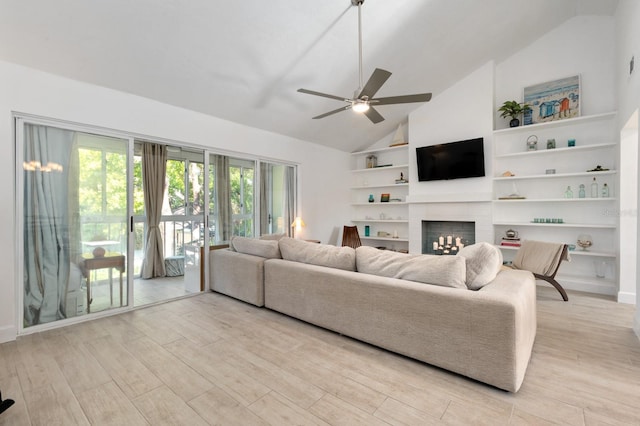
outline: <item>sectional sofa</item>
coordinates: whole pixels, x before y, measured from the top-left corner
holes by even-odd
[[[494,246],[482,243],[466,247],[456,256],[409,255],[365,247],[356,249],[311,243],[294,239],[264,240],[235,237],[231,242],[230,249],[210,251],[210,289],[258,306],[262,306],[316,325],[512,392],[517,392],[523,382],[536,334],[536,294],[534,276],[527,271],[503,270],[501,253]]]

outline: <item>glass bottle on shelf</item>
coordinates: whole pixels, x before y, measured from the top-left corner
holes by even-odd
[[[584,184],[580,184],[579,189],[579,198],[584,198],[586,197],[585,186]]]
[[[570,186],[568,186],[565,192],[565,198],[573,198],[573,193]]]
[[[594,177],[592,182],[591,185],[591,198],[597,198],[598,196],[598,183],[596,182],[596,178]]]
[[[602,189],[602,197],[604,198],[608,198],[609,196],[609,188],[607,184],[608,183],[604,183]]]

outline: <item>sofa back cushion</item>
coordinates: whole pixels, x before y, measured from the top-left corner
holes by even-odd
[[[374,275],[409,280],[429,284],[466,289],[466,279],[465,260],[457,256],[412,255],[377,249],[373,247],[361,246],[356,249],[356,255],[357,271]]]
[[[463,247],[456,256],[465,258],[466,264],[466,283],[468,288],[472,290],[478,290],[493,281],[502,267],[503,259],[502,253],[499,248],[486,242],[482,242]]]
[[[234,236],[230,242],[230,248],[235,251],[246,254],[267,258],[281,258],[278,241],[274,240],[263,240],[259,239]]]
[[[284,233],[277,233],[275,234],[264,234],[260,236],[260,239],[263,240],[275,240],[277,241],[286,236]]]
[[[350,271],[355,271],[356,257],[354,248],[348,247],[341,247],[319,244],[291,238],[285,237],[279,240],[280,251],[283,259],[303,263],[329,267],[339,269]]]

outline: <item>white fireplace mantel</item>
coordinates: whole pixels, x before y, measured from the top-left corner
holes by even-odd
[[[424,194],[408,195],[406,199],[407,203],[411,204],[432,203],[458,203],[481,202],[492,202],[492,193],[486,192],[488,193],[454,193],[432,194]]]

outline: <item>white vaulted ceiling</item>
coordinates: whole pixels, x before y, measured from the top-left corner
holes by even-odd
[[[358,85],[357,9],[346,0],[121,0],[0,0],[0,59],[32,67],[66,77],[127,92],[247,125],[348,151],[366,146],[392,132],[418,104],[381,106],[376,109],[387,119],[376,125],[348,110],[317,121],[310,117],[341,107],[341,102],[295,92],[300,87],[350,98]],[[375,67],[386,69],[394,73],[377,95],[386,96],[431,92],[436,95],[489,60],[500,61],[573,16],[584,14],[613,15],[617,0],[366,0],[362,9],[365,82]]]

